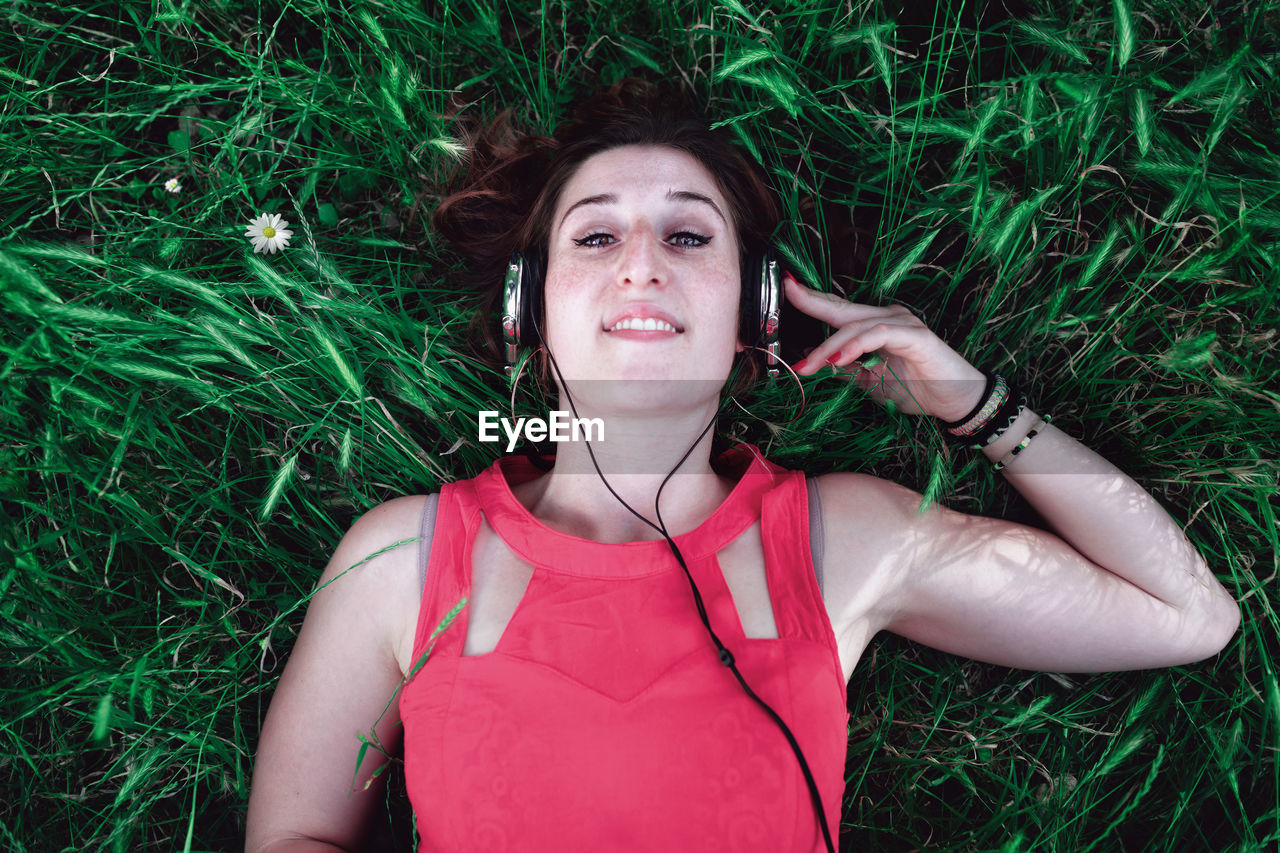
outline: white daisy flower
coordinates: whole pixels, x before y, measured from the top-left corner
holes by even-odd
[[[165,190],[172,193],[178,193],[181,189],[181,183],[175,178],[170,178],[165,182],[164,187]]]
[[[293,231],[285,230],[289,223],[281,218],[278,214],[264,214],[252,220],[244,235],[251,239],[254,246],[254,253],[265,252],[272,253],[288,246]]]

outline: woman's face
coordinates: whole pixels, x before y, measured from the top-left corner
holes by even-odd
[[[569,379],[630,380],[715,380],[699,384],[719,389],[729,372],[737,346],[740,288],[738,241],[727,201],[710,172],[688,153],[663,146],[626,146],[593,155],[568,180],[558,200],[550,230],[545,296],[546,340],[562,373]]]

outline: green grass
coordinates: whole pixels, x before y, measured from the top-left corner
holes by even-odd
[[[505,408],[506,381],[462,355],[473,295],[459,290],[429,218],[455,165],[456,117],[515,107],[527,129],[550,130],[575,98],[624,74],[685,78],[770,171],[788,214],[779,241],[792,271],[861,302],[903,301],[972,363],[1013,374],[1054,423],[1120,467],[1166,506],[1242,605],[1243,629],[1217,658],[1176,669],[1065,676],[979,664],[880,634],[853,675],[843,850],[1265,851],[1280,841],[1276,467],[1280,148],[1276,142],[1280,16],[1272,3],[1028,2],[1007,18],[1000,4],[901,4],[708,2],[549,4],[134,1],[6,3],[0,47],[0,501],[0,628],[6,675],[0,683],[0,847],[12,851],[238,850],[258,730],[321,568],[353,518],[382,501],[478,473],[494,449],[475,440],[475,410]],[[967,512],[1041,524],[1022,498],[973,451],[950,451],[927,420],[891,415],[829,378],[809,380],[809,409],[792,425],[793,392],[769,391],[719,425],[794,468],[874,471]],[[414,849],[401,773],[396,767],[374,849]],[[283,254],[253,256],[243,227],[262,211],[283,213],[295,235]]]

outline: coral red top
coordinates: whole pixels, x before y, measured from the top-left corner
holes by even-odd
[[[425,851],[669,850],[690,851],[826,851],[817,815],[797,757],[777,723],[746,692],[724,664],[700,619],[687,578],[664,540],[603,545],[544,527],[514,496],[510,487],[541,474],[524,456],[502,457],[476,478],[442,486],[414,646],[414,662],[431,653],[400,694],[407,787]],[[739,444],[720,460],[738,481],[728,497],[701,526],[674,538],[704,601],[709,621],[752,690],[786,722],[803,751],[819,790],[832,841],[837,842],[849,717],[835,637],[823,604],[810,558],[806,485],[803,475],[769,463],[753,445]],[[529,585],[494,651],[462,657],[469,610],[464,606],[431,643],[434,630],[470,591],[471,550],[482,515],[509,547],[534,567]],[[767,581],[779,638],[746,638],[715,554],[760,519]]]

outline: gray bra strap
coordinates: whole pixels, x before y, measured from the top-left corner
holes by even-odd
[[[820,493],[815,478],[806,478],[809,500],[809,522],[811,555],[820,592],[823,588],[822,557],[824,550],[824,535]],[[439,493],[432,493],[427,497],[421,522],[419,556],[420,593],[424,588],[438,502]]]
[[[824,531],[821,498],[816,478],[806,477],[809,499],[809,519],[811,555],[820,592],[823,592],[823,571],[822,562],[824,551]]]
[[[439,493],[430,493],[427,498],[420,526],[419,572],[420,576],[420,595],[425,586],[425,580],[438,503]]]

